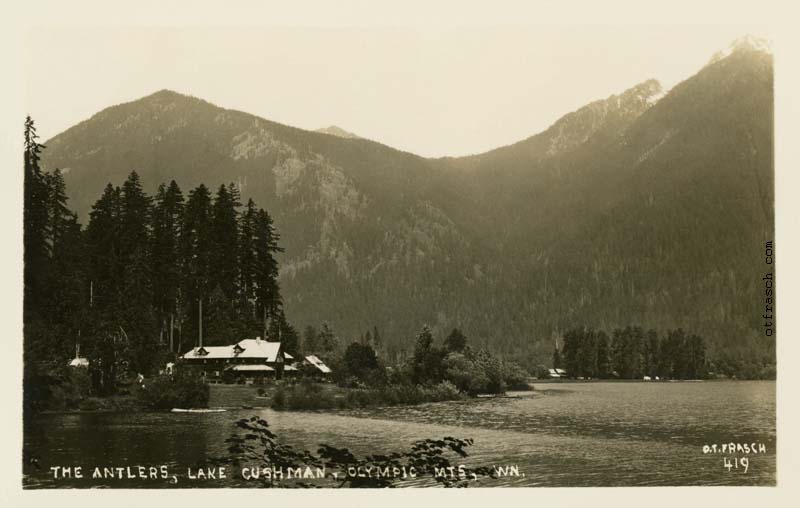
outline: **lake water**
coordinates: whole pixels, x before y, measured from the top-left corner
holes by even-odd
[[[241,480],[239,470],[229,468],[227,480],[190,480],[186,469],[201,464],[210,456],[225,456],[227,439],[237,419],[257,415],[264,417],[281,440],[299,448],[315,451],[321,443],[348,448],[357,455],[401,451],[416,440],[449,436],[475,439],[468,458],[452,460],[456,464],[518,467],[519,475],[479,481],[477,486],[632,486],[655,485],[774,485],[776,481],[775,382],[744,381],[740,382],[610,383],[555,383],[538,385],[536,393],[517,393],[521,398],[489,399],[398,407],[318,413],[300,412],[277,412],[267,409],[232,410],[222,413],[93,413],[44,415],[25,435],[25,456],[37,458],[38,468],[26,460],[24,487],[142,487],[146,488],[256,486]],[[93,467],[163,466],[177,477],[177,483],[161,479],[91,480]],[[732,443],[763,445],[764,453],[704,453],[702,447]],[[84,479],[54,479],[50,466],[82,466]],[[401,482],[401,486],[424,486],[432,484],[427,478]],[[747,472],[738,459],[747,458]]]

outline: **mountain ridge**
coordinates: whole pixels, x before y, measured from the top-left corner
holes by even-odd
[[[536,135],[489,152],[457,158],[425,158],[365,139],[346,138],[295,128],[168,91],[157,91],[146,104],[136,101],[108,108],[52,139],[43,157],[46,167],[70,167],[65,179],[72,204],[83,216],[108,180],[119,184],[131,170],[137,170],[150,193],[160,182],[176,179],[185,192],[202,181],[212,187],[232,181],[273,215],[286,251],[281,258],[281,280],[289,318],[300,327],[328,320],[343,337],[353,337],[377,324],[394,354],[404,349],[424,321],[441,334],[458,325],[476,342],[536,364],[547,361],[554,338],[570,326],[582,324],[608,328],[637,323],[662,329],[681,326],[708,337],[711,351],[761,355],[768,361],[772,345],[759,335],[756,315],[749,312],[748,302],[758,301],[758,243],[773,235],[772,107],[772,58],[767,53],[737,50],[664,93],[653,79],[569,113]],[[691,252],[702,244],[706,255],[692,258]]]

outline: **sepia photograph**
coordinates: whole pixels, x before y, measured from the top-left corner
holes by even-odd
[[[21,326],[7,337],[19,343],[15,378],[21,435],[11,451],[20,467],[11,480],[22,490],[143,489],[519,488],[664,487],[775,487],[779,485],[777,299],[776,255],[776,137],[792,137],[776,127],[775,76],[790,70],[772,26],[754,23],[611,23],[413,24],[400,18],[389,24],[249,23],[241,11],[241,24],[31,25],[23,31],[24,93],[10,138],[19,185],[19,287],[4,288],[18,304]]]

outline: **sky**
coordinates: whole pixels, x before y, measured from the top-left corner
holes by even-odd
[[[653,77],[668,89],[700,70],[714,54],[744,34],[769,37],[760,26],[730,25],[638,26],[443,27],[301,28],[97,28],[32,28],[27,32],[26,73],[26,106],[45,140],[110,106],[137,99],[165,88],[204,99],[221,107],[240,110],[299,128],[314,129],[333,125],[402,150],[433,157],[478,153],[524,139],[545,129],[563,115],[590,102],[622,91]]]

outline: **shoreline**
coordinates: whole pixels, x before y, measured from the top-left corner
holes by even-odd
[[[657,384],[690,383],[751,382],[777,382],[773,379],[760,380],[726,379],[692,380],[670,380],[648,381],[639,380],[603,379],[580,380],[568,379],[562,380],[548,379],[546,380],[536,380],[531,390],[510,390],[503,394],[482,394],[459,401],[440,401],[444,402],[461,402],[468,403],[499,399],[527,399],[545,395],[542,390],[537,389],[534,385],[548,385],[606,383],[646,383]],[[248,410],[260,410],[267,409],[282,412],[335,412],[341,410],[337,408],[325,409],[274,409],[271,404],[271,397],[257,396],[252,397],[268,404],[226,405],[213,405],[203,409],[224,409],[229,411]],[[166,410],[157,410],[126,408],[114,408],[112,409],[86,409],[42,410],[39,415],[101,414],[106,413],[170,413],[172,409]],[[373,408],[407,406],[411,407],[439,402],[432,401],[415,404],[405,404],[392,406],[392,404],[369,406]],[[252,388],[251,386],[233,385],[222,385],[229,389],[245,392]],[[346,410],[351,408],[341,408]]]

